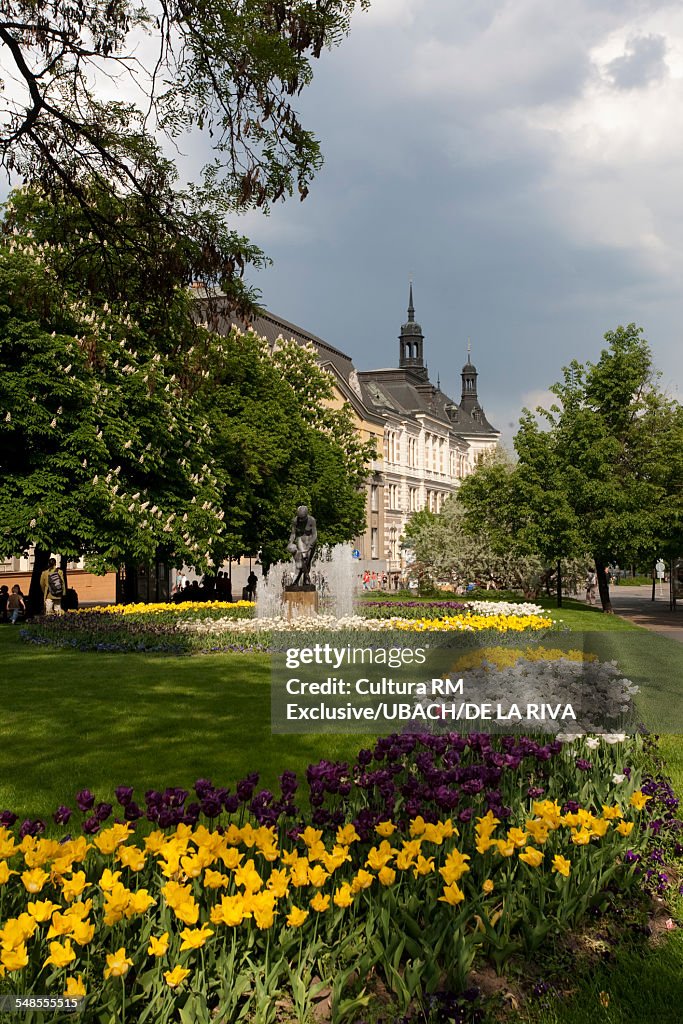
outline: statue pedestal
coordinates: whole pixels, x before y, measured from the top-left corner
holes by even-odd
[[[291,585],[284,588],[283,597],[284,616],[289,619],[301,618],[314,616],[318,614],[318,594],[314,584]]]

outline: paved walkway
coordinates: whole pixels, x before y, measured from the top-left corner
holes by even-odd
[[[641,586],[610,586],[610,596],[614,612],[638,625],[643,626],[658,634],[683,643],[683,602],[679,601],[675,613],[669,609],[669,582],[661,586],[657,585],[655,591],[655,601],[651,601],[652,591],[651,585]]]

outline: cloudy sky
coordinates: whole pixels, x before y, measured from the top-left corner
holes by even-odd
[[[315,80],[299,103],[306,124],[321,140],[326,162],[304,204],[292,200],[269,215],[249,214],[242,227],[275,260],[273,268],[252,276],[268,308],[350,353],[359,369],[395,365],[411,275],[431,376],[457,397],[468,336],[480,377],[480,398],[490,420],[510,435],[523,405],[536,405],[569,359],[597,359],[605,331],[633,321],[643,327],[670,394],[683,384],[683,7],[655,0],[466,0],[373,0],[371,12],[356,15],[349,39],[317,64]]]
[[[370,12],[356,14],[349,39],[316,63],[314,82],[299,99],[303,123],[320,138],[326,162],[304,204],[292,199],[265,215],[251,212],[236,225],[275,260],[272,268],[252,275],[266,307],[348,352],[360,369],[397,365],[399,328],[406,315],[408,283],[412,276],[417,317],[425,334],[425,352],[432,379],[457,399],[468,337],[480,376],[480,399],[490,420],[510,439],[522,407],[548,401],[547,389],[570,359],[596,360],[606,331],[633,321],[643,327],[668,392],[683,401],[683,5],[663,0],[373,0]],[[211,150],[194,136],[181,163],[184,176],[197,173]]]

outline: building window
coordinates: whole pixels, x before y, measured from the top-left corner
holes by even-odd
[[[375,512],[378,511],[378,486],[373,484],[371,487],[371,511]]]
[[[379,548],[378,539],[379,541],[379,532],[377,527],[371,527],[371,558],[376,560],[379,556],[378,550]]]

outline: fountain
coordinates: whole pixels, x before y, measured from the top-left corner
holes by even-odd
[[[352,615],[354,611],[354,599],[359,586],[356,577],[356,567],[349,544],[338,544],[333,546],[324,546],[317,551],[311,581],[315,586],[319,607],[323,613],[338,618]],[[257,595],[256,617],[260,619],[285,617],[285,587],[291,585],[295,575],[291,562],[278,562],[270,567],[267,577],[260,583]]]

